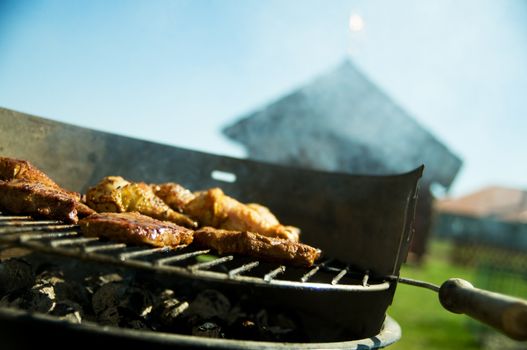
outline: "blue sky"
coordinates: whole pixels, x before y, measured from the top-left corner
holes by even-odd
[[[463,194],[488,185],[501,185],[527,188],[526,136],[527,124],[527,2],[521,0],[369,1],[254,1],[208,1],[202,0],[172,1],[28,1],[0,0],[0,106],[75,124],[209,152],[243,156],[242,149],[223,138],[219,129],[243,115],[263,106],[329,70],[349,56],[380,87],[465,161],[452,189],[452,195]],[[361,31],[349,31],[350,14],[359,15],[365,23]]]

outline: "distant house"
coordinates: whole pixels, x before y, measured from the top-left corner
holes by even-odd
[[[452,199],[448,198],[437,202],[436,207],[440,213],[477,218],[484,218],[495,219],[507,222],[514,222],[527,223],[527,191],[516,189],[496,186],[492,186],[480,190],[471,194],[457,198]]]
[[[411,250],[419,256],[423,254],[430,220],[431,206],[430,184],[437,183],[448,189],[461,167],[461,160],[355,67],[351,61],[347,60],[334,69],[285,96],[256,111],[245,116],[223,130],[225,135],[245,146],[250,158],[289,165],[332,171],[338,171],[359,174],[389,174],[409,171],[423,164],[425,168],[420,202],[418,206],[416,235]]]
[[[499,247],[512,250],[527,252],[527,190],[522,190],[495,186],[486,188],[465,196],[453,199],[444,199],[436,203],[435,207],[438,214],[434,231],[440,237],[450,238],[462,243]]]

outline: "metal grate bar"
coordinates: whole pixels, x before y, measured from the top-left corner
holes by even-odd
[[[305,283],[315,275],[320,269],[321,268],[325,267],[333,261],[333,259],[328,259],[320,263],[315,266],[301,277],[300,281],[303,283]]]
[[[256,267],[262,265],[257,261],[251,261],[245,264],[240,263],[232,266],[238,266],[231,269],[211,269],[211,268],[236,259],[236,255],[232,255],[216,257],[211,261],[195,263],[194,259],[187,263],[187,259],[210,253],[211,249],[195,250],[194,246],[180,246],[175,248],[165,247],[144,247],[115,242],[100,241],[98,237],[88,237],[82,236],[77,225],[61,224],[51,220],[33,221],[27,221],[32,219],[22,216],[0,216],[0,243],[15,244],[37,251],[69,257],[73,258],[113,264],[124,267],[146,269],[151,271],[171,273],[190,278],[203,278],[209,280],[237,283],[249,283],[255,285],[266,285],[270,284],[274,287],[297,288],[309,288],[347,291],[352,292],[368,292],[383,291],[390,288],[392,280],[371,283],[369,273],[364,274],[360,273],[359,280],[348,284],[338,283],[346,274],[355,275],[355,272],[332,265],[331,260],[327,260],[310,269],[299,270],[305,272],[299,281],[296,273],[298,269],[291,269],[291,274],[286,274],[286,266],[282,265],[268,272],[262,277],[259,272],[251,271]],[[308,281],[316,274],[329,274],[333,279],[331,283]],[[160,252],[167,252],[165,256],[157,256],[152,259],[140,259]],[[281,274],[285,275],[281,278],[276,277]],[[186,261],[180,264],[174,264],[182,261]]]
[[[225,262],[233,260],[234,257],[232,255],[228,255],[211,261],[199,263],[188,266],[188,269],[193,270],[208,269],[214,266],[220,265],[221,264]]]
[[[8,226],[23,227],[35,226],[52,225],[65,225],[56,220],[45,220],[37,221],[15,220],[9,220],[11,221],[1,222],[2,227]]]
[[[304,283],[306,282],[314,275],[319,271],[320,267],[320,265],[317,265],[302,276],[300,280]]]
[[[152,248],[144,249],[137,251],[120,253],[118,256],[120,260],[124,261],[130,258],[145,256],[151,255],[158,252],[168,251],[171,249],[168,247],[159,247],[157,248]]]
[[[20,236],[19,239],[22,242],[26,242],[32,240],[37,240],[53,238],[57,238],[74,236],[78,236],[79,234],[78,232],[74,231],[57,231],[59,232],[33,233],[27,233]]]
[[[51,242],[51,246],[56,247],[70,245],[75,245],[80,244],[97,241],[100,239],[96,237],[80,237],[78,238],[72,238],[62,239],[56,240]]]
[[[228,274],[230,278],[234,277],[243,273],[249,271],[255,267],[259,265],[259,261],[253,261],[255,262],[248,263],[241,266],[235,269],[229,271]]]
[[[332,280],[331,283],[333,285],[339,284],[337,283],[345,276],[348,271],[348,270],[347,266],[344,270],[343,268]]]
[[[127,247],[125,243],[104,243],[104,244],[93,246],[89,246],[83,247],[84,252],[88,253],[93,252],[99,251],[114,250],[123,248]]]
[[[285,272],[286,268],[284,265],[282,265],[268,273],[264,276],[264,280],[265,282],[269,282],[275,278],[278,275]]]
[[[203,250],[195,251],[183,254],[172,256],[156,260],[155,263],[157,265],[166,265],[166,264],[185,260],[189,258],[209,253],[210,251],[208,248],[207,250]]]
[[[3,224],[0,228],[0,234],[10,234],[27,232],[36,231],[48,231],[61,230],[68,229],[76,227],[75,225],[67,225],[62,224],[58,225],[50,225],[28,226],[5,226]]]
[[[0,222],[5,221],[23,220],[30,220],[32,219],[31,216],[13,216],[1,215],[0,218]]]
[[[362,281],[362,285],[365,287],[366,287],[370,284],[368,284],[369,278],[369,271],[366,271],[363,277]]]

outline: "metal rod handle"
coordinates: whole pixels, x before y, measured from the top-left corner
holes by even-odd
[[[465,314],[497,329],[516,340],[527,340],[527,301],[497,293],[475,288],[468,282],[462,279],[456,278],[452,278],[443,283],[439,291],[439,299],[444,308],[452,312]]]

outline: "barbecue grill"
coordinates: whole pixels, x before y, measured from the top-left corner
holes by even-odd
[[[133,181],[157,182],[176,181],[193,190],[221,186],[225,192],[244,202],[259,202],[271,208],[283,222],[302,228],[302,241],[322,249],[324,257],[311,269],[294,268],[233,255],[209,256],[212,252],[190,246],[172,249],[141,247],[83,237],[77,226],[4,213],[0,217],[0,243],[11,246],[23,247],[52,256],[61,256],[84,262],[118,267],[154,275],[162,275],[165,280],[196,284],[197,288],[207,286],[248,291],[256,300],[295,310],[303,310],[307,316],[302,325],[311,330],[309,343],[279,343],[203,338],[138,330],[104,327],[94,324],[73,325],[58,321],[49,316],[30,314],[21,310],[0,308],[1,329],[11,329],[16,326],[38,330],[49,340],[49,331],[60,331],[64,337],[86,337],[92,343],[105,339],[123,343],[178,347],[254,348],[339,348],[362,349],[385,347],[400,338],[400,329],[396,322],[385,315],[399,281],[419,285],[439,292],[442,304],[451,311],[468,313],[497,327],[519,339],[527,339],[527,302],[473,289],[458,281],[449,281],[441,287],[402,278],[398,275],[411,238],[418,183],[424,167],[403,174],[390,176],[364,176],[306,170],[226,157],[157,144],[56,122],[0,108],[0,151],[2,155],[31,161],[65,188],[84,192],[104,176],[120,175]],[[340,330],[329,334],[327,328]],[[198,258],[208,255],[206,262]]]

